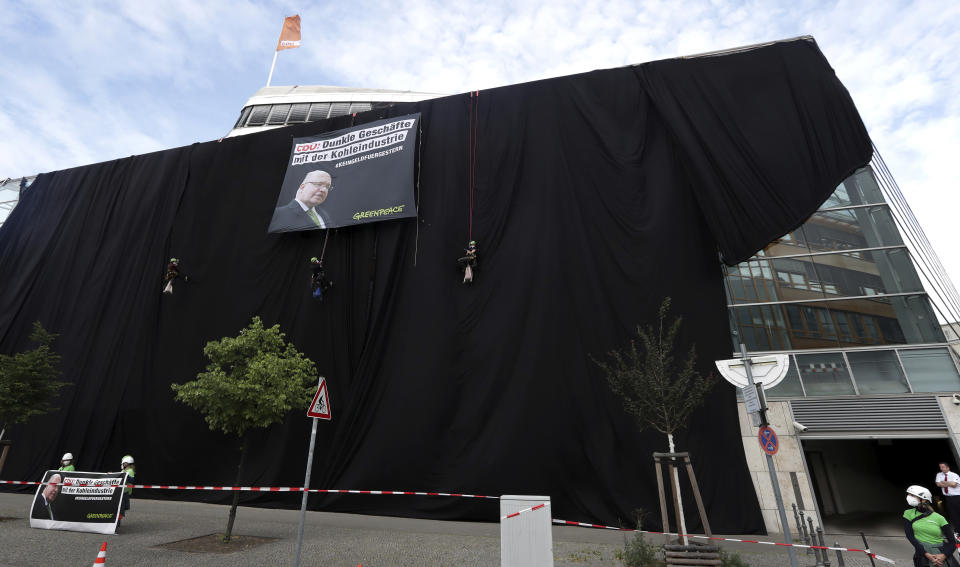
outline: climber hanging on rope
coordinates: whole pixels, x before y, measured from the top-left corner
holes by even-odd
[[[163,294],[173,294],[173,282],[180,276],[179,261],[177,258],[170,258],[164,280]],[[186,278],[184,278],[185,282]]]
[[[465,255],[458,259],[458,264],[464,275],[463,282],[465,285],[473,282],[474,277],[478,264],[478,249],[476,241],[471,240],[465,250]]]
[[[312,269],[311,282],[312,296],[321,301],[323,300],[323,292],[329,289],[333,286],[333,282],[327,279],[323,265],[323,261],[315,257],[310,258],[311,271]]]

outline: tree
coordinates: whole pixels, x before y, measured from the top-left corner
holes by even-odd
[[[633,417],[641,430],[652,428],[667,436],[669,452],[675,452],[674,434],[685,427],[691,414],[701,405],[706,395],[714,385],[712,375],[702,376],[696,370],[696,348],[693,344],[682,361],[675,360],[674,347],[682,322],[682,317],[675,317],[670,323],[666,321],[672,300],[667,296],[659,308],[657,326],[637,326],[637,338],[632,340],[629,346],[608,352],[606,361],[594,361],[604,372],[611,390],[620,397],[624,408]],[[681,532],[686,533],[681,501],[679,525]],[[673,479],[679,499],[679,478],[675,468]]]
[[[244,458],[248,451],[248,431],[254,428],[265,428],[282,421],[292,408],[307,407],[312,397],[317,375],[315,364],[284,339],[278,324],[266,329],[259,317],[253,317],[252,322],[236,336],[208,342],[203,349],[210,362],[195,380],[180,384],[171,384],[176,400],[184,403],[202,413],[210,429],[238,439],[240,454],[235,485],[240,486]],[[223,541],[230,543],[240,493],[235,491]]]
[[[58,368],[61,358],[52,347],[57,335],[46,330],[39,321],[35,321],[29,339],[38,344],[36,348],[11,355],[0,354],[0,440],[8,425],[22,423],[34,416],[47,413],[55,409],[51,403],[52,399],[67,382],[57,381],[61,373]]]

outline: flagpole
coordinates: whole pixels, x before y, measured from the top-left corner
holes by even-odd
[[[270,71],[266,85],[267,86],[269,87],[271,82],[279,50],[275,51],[275,52],[273,60]]]

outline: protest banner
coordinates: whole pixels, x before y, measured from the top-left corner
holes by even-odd
[[[30,512],[30,524],[32,528],[78,531],[106,534],[115,533],[118,519],[123,487],[127,476],[125,472],[107,473],[50,470],[43,475],[43,484],[39,485]]]
[[[333,228],[377,221],[413,217],[417,214],[414,198],[414,161],[419,113],[372,122],[320,135],[294,139],[285,175],[268,231],[272,233]]]

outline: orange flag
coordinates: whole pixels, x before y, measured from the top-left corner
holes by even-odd
[[[299,47],[301,40],[301,24],[299,14],[294,16],[285,18],[277,46],[277,51]]]

